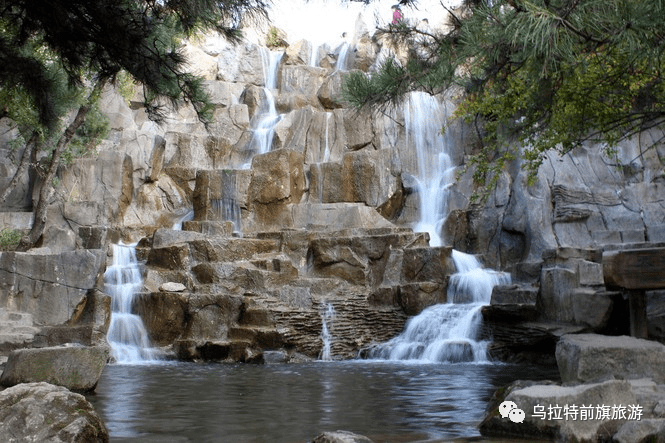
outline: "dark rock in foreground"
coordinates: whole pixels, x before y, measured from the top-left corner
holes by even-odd
[[[30,383],[17,385],[0,392],[0,439],[6,443],[35,442],[66,443],[105,443],[109,441],[108,433],[104,424],[89,402],[82,395],[70,392],[66,388],[45,383]]]
[[[571,334],[562,336],[556,347],[556,357],[562,381],[566,383],[585,383],[604,380],[611,378],[630,379],[651,378],[657,383],[665,383],[665,345],[654,341],[625,336],[613,337],[594,334]]]
[[[104,347],[63,346],[46,348],[24,349],[12,351],[0,379],[0,385],[7,386],[13,386],[21,383],[46,382],[62,386],[72,390],[84,392],[94,390],[109,357],[109,349]]]

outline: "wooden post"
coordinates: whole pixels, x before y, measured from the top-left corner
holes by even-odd
[[[632,336],[642,338],[648,338],[648,329],[646,309],[646,290],[653,289],[665,289],[665,247],[637,249],[610,251],[603,252],[603,269],[604,279],[607,289],[620,288],[629,298],[630,331]]]

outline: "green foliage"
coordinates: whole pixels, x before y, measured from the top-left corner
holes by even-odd
[[[463,86],[466,93],[455,115],[476,127],[481,138],[481,146],[471,162],[479,184],[491,187],[496,181],[498,171],[520,154],[533,178],[547,152],[553,149],[563,154],[589,141],[605,143],[610,154],[620,140],[665,122],[665,27],[665,3],[661,0],[580,0],[573,2],[561,0],[477,0],[467,2],[468,12],[453,16],[454,30],[446,35],[428,35],[414,28],[410,30],[412,50],[404,67],[395,68],[396,63],[390,60],[370,78],[361,79],[362,74],[351,75],[342,89],[345,99],[354,106],[375,105],[397,100],[405,91],[418,90],[437,92],[453,85]]]
[[[21,231],[11,229],[7,228],[3,228],[0,232],[0,251],[9,251],[15,249],[19,243],[22,236]]]
[[[268,48],[275,49],[284,47],[288,46],[288,44],[281,35],[279,29],[273,26],[269,28],[269,29],[266,35],[265,43]]]
[[[72,162],[75,158],[88,157],[92,157],[96,156],[96,147],[108,134],[110,130],[110,126],[108,118],[102,113],[99,107],[99,103],[97,102],[91,105],[83,125],[76,131],[75,135],[62,154],[62,163],[65,167]]]
[[[118,72],[116,79],[116,86],[117,90],[121,96],[125,99],[125,102],[129,105],[131,100],[134,96],[136,83],[135,82],[131,75],[124,70]]]
[[[162,1],[124,0],[13,0],[4,2],[0,12],[0,88],[18,85],[28,96],[39,122],[50,129],[60,121],[61,116],[58,112],[60,81],[49,76],[50,63],[55,60],[65,73],[69,84],[79,87],[88,79],[101,80],[114,79],[123,69],[144,86],[149,117],[157,121],[163,121],[165,109],[161,104],[164,100],[176,104],[182,100],[192,104],[205,124],[211,119],[210,107],[201,82],[186,72],[186,63],[179,46],[182,38],[191,36],[203,30],[213,29],[232,39],[238,39],[240,21],[247,16],[262,16],[267,5],[263,0],[166,0]],[[3,100],[0,105],[7,106],[13,102]],[[49,61],[41,53],[48,54]]]

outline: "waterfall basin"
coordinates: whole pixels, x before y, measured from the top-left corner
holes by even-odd
[[[517,379],[559,380],[556,368],[525,365],[460,363],[456,364],[422,364],[353,360],[349,361],[261,365],[217,363],[204,364],[175,362],[152,365],[109,365],[105,370],[94,394],[87,396],[106,423],[112,442],[168,441],[172,442],[289,443],[310,441],[321,432],[342,429],[365,435],[377,442],[438,442],[461,438],[479,439],[478,428],[488,401],[495,390]]]

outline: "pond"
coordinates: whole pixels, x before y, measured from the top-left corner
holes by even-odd
[[[443,441],[461,437],[479,436],[478,425],[483,416],[487,402],[496,389],[516,379],[558,379],[557,369],[503,364],[433,364],[375,361],[344,361],[277,365],[169,363],[146,365],[108,365],[94,393],[88,397],[105,420],[112,442],[164,442],[305,443],[323,431],[347,430],[368,436],[377,442]]]

